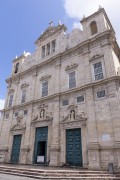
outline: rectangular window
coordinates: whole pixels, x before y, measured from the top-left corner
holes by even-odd
[[[69,72],[69,88],[73,88],[76,87],[76,83],[75,72],[71,72],[70,74]]]
[[[63,106],[65,106],[69,105],[69,101],[67,100],[63,100],[62,103]]]
[[[52,53],[56,52],[55,51],[56,41],[54,41],[56,40],[52,41]]]
[[[84,96],[83,95],[78,97],[77,98],[77,103],[82,102],[84,102]]]
[[[94,70],[94,76],[95,80],[98,80],[103,79],[103,76],[102,63],[100,62],[93,64]]]
[[[23,115],[24,113],[24,116],[28,114],[28,110],[24,110]]]
[[[18,112],[15,112],[14,116],[17,117],[18,117]]]
[[[48,94],[48,82],[46,81],[47,82],[43,82],[42,85],[42,97],[49,95]]]
[[[48,43],[47,46],[47,54],[45,55],[50,55],[50,43]]]
[[[97,98],[100,98],[105,97],[105,90],[100,90],[102,91],[98,91],[97,94]]]
[[[21,103],[24,103],[26,99],[26,90],[22,90],[22,91]]]
[[[43,46],[42,49],[42,58],[46,57],[45,56],[45,46]]]
[[[13,95],[12,93],[9,97],[9,102],[8,107],[11,107],[13,102]]]

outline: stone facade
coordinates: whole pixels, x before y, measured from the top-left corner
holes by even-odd
[[[47,140],[41,140],[42,144],[41,146],[47,153],[43,152],[47,162],[49,161],[51,166],[61,166],[70,161],[67,153],[72,153],[67,147],[69,143],[70,138],[67,140],[66,136],[67,130],[74,130],[79,129],[81,133],[81,142],[77,144],[81,149],[82,166],[92,169],[106,169],[109,163],[113,163],[116,168],[120,168],[120,75],[120,57],[119,47],[116,41],[114,30],[104,9],[99,7],[99,10],[88,17],[84,17],[81,21],[83,30],[75,29],[69,34],[65,34],[66,29],[65,25],[58,24],[57,26],[50,25],[36,41],[36,50],[32,55],[27,52],[13,60],[12,76],[6,80],[8,87],[8,91],[6,99],[5,107],[2,111],[2,116],[0,134],[0,162],[11,162],[14,143],[14,137],[17,135],[22,135],[20,147],[19,159],[18,163],[28,164],[37,163],[34,159],[35,155],[35,146],[39,146],[35,144],[36,135],[36,131],[38,128],[47,127]],[[73,146],[72,161],[74,161],[76,150]],[[75,144],[77,141],[74,136]],[[66,161],[67,156],[68,160]]]

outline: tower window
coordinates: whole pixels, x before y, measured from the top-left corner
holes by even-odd
[[[97,25],[95,21],[93,21],[90,23],[91,35],[92,35],[96,34],[98,32],[97,27]]]
[[[50,43],[48,43],[47,46],[47,55],[50,55]]]
[[[15,72],[14,73],[16,74],[18,72],[19,64],[18,62],[15,66]]]
[[[13,102],[13,95],[12,93],[9,97],[9,102],[8,107],[11,107]]]
[[[52,53],[56,52],[55,51],[56,41],[54,41],[56,40],[52,41]]]
[[[43,46],[42,49],[42,58],[46,57],[45,56],[45,46]]]

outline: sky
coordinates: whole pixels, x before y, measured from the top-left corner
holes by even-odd
[[[74,28],[81,28],[80,21],[85,14],[85,18],[86,17],[91,14],[98,10],[99,5],[105,8],[107,14],[115,30],[118,42],[120,45],[120,17],[119,0],[0,0],[0,23],[1,21],[0,28],[0,109],[2,109],[4,105],[4,101],[6,96],[7,90],[7,85],[5,81],[11,75],[12,61],[16,56],[20,56],[24,51],[28,51],[32,54],[35,50],[35,46],[34,42],[49,25],[49,23],[52,19],[53,25],[57,25],[60,20],[61,23],[66,25],[68,29],[68,33]]]

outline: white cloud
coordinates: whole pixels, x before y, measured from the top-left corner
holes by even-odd
[[[80,22],[76,22],[76,20],[73,25],[73,28],[77,28],[81,29],[81,25]]]
[[[4,108],[4,106],[5,100],[1,99],[0,100],[0,110]]]
[[[119,18],[120,20],[119,0],[63,0],[64,4],[65,11],[68,16],[68,17],[76,19],[74,24],[77,25],[76,20],[79,20],[79,22],[82,18],[84,14],[86,17],[91,14],[98,10],[99,5],[101,5],[101,7],[105,8],[107,14],[114,28],[118,38],[120,39],[120,33]]]

